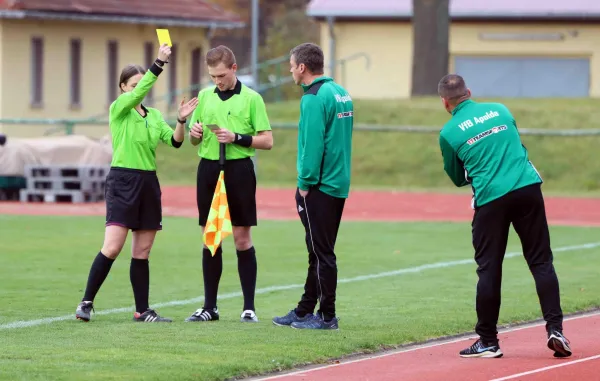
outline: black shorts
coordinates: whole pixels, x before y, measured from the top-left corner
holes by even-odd
[[[235,160],[227,160],[225,164],[224,173],[226,191],[231,221],[233,226],[257,226],[256,191],[256,179],[253,162],[250,158]],[[197,173],[197,203],[199,215],[199,226],[205,226],[209,214],[212,201],[220,171],[219,161],[213,160],[201,159],[198,166]]]
[[[113,225],[123,226],[132,230],[162,230],[162,218],[161,191],[158,179],[155,171],[146,171],[112,167],[106,179],[105,195],[106,205],[106,226]]]

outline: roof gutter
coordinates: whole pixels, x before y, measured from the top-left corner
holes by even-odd
[[[91,14],[60,12],[28,11],[0,10],[0,18],[11,19],[33,19],[56,20],[63,20],[85,22],[102,22],[128,24],[141,24],[158,25],[172,27],[182,27],[223,28],[230,29],[241,28],[245,26],[244,22],[201,20],[195,20],[176,18],[150,17],[129,16],[115,15]]]
[[[345,9],[337,10],[327,10],[323,11],[319,10],[307,9],[307,16],[312,17],[326,18],[330,17],[357,18],[390,18],[390,19],[411,17],[413,14],[406,12],[397,12],[391,11],[372,12],[361,10],[343,10]]]
[[[452,12],[451,10],[450,15],[452,19],[459,20],[463,18],[468,19],[487,19],[491,18],[504,19],[520,19],[524,18],[531,19],[550,19],[575,20],[600,19],[600,12],[566,12],[562,13],[558,12],[496,12],[492,11],[470,12],[464,11]],[[387,12],[383,11],[376,11],[356,10],[334,9],[322,10],[308,9],[307,14],[309,17],[322,18],[326,19],[330,17],[349,19],[400,19],[412,18],[412,11],[391,11]]]

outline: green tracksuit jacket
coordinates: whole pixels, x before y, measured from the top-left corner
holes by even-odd
[[[351,171],[352,138],[354,117],[353,102],[347,91],[329,77],[323,76],[316,79],[309,85],[302,85],[304,92],[301,102],[298,141],[297,168],[297,187],[302,190],[309,190],[312,186],[333,197],[342,198],[347,198],[349,194]]]
[[[527,151],[521,141],[515,120],[508,108],[501,103],[479,103],[472,100],[466,100],[458,105],[452,112],[452,118],[445,124],[440,133],[439,140],[445,171],[456,186],[460,187],[471,184],[473,190],[474,208],[482,206],[514,190],[533,184],[543,182],[541,177],[529,159]]]

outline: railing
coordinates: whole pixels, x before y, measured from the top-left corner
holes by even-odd
[[[0,119],[0,124],[25,125],[46,125],[53,126],[44,133],[45,136],[51,135],[57,132],[63,132],[67,135],[74,134],[77,125],[95,125],[108,127],[108,120],[74,119],[69,120],[63,119],[10,119]],[[440,132],[441,127],[423,126],[377,125],[363,124],[357,124],[353,127],[355,131],[392,132],[402,132],[426,134],[436,134]],[[595,136],[600,135],[600,129],[537,129],[519,128],[520,135],[557,136],[565,137],[588,136]],[[297,122],[271,122],[272,129],[296,129],[298,126]],[[175,119],[167,119],[167,123],[173,126],[177,123]]]
[[[341,69],[341,79],[340,84],[345,87],[347,86],[346,79],[346,67],[347,63],[358,59],[365,58],[365,69],[370,70],[371,61],[369,55],[361,52],[351,55],[339,60],[338,63]]]

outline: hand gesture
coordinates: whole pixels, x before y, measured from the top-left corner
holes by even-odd
[[[218,129],[219,130],[214,131],[218,139],[219,143],[231,143],[233,142],[235,138],[235,134],[226,129],[222,128]]]
[[[181,100],[178,111],[178,116],[180,120],[184,120],[191,115],[193,111],[194,111],[198,104],[198,99],[195,97],[186,103],[185,102],[185,98]]]
[[[197,139],[201,140],[203,136],[203,130],[202,123],[194,123],[191,129],[190,130],[190,136]]]
[[[160,46],[158,53],[158,59],[164,62],[168,62],[168,60],[171,54],[171,47],[170,47],[166,44],[164,44]]]

